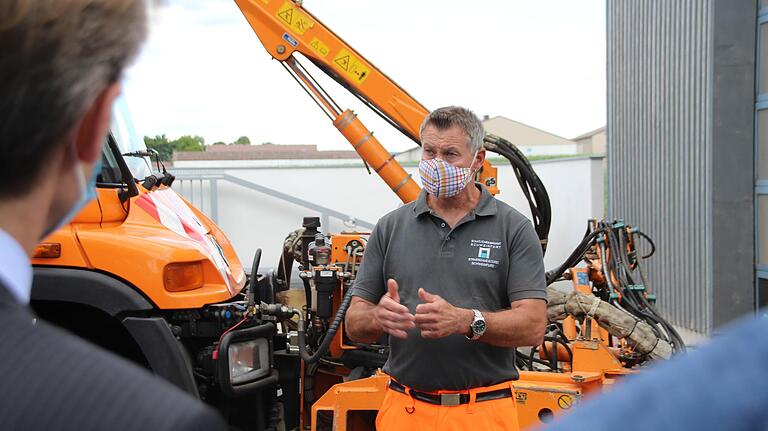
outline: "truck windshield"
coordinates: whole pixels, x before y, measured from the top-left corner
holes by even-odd
[[[121,96],[115,101],[111,122],[111,132],[121,153],[125,154],[138,151],[146,151],[146,146],[143,139],[136,131],[132,122],[125,99]],[[130,156],[124,158],[134,177],[138,179],[142,179],[152,174],[151,161],[145,157]]]

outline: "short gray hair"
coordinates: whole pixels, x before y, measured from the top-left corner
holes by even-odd
[[[447,106],[432,111],[424,120],[420,128],[420,140],[423,140],[423,133],[426,127],[430,125],[440,130],[448,129],[454,126],[460,127],[469,137],[468,145],[471,152],[474,153],[483,147],[483,143],[485,136],[484,128],[480,119],[471,110],[457,106]]]
[[[17,196],[26,193],[42,170],[50,154],[61,144],[66,133],[72,130],[100,92],[120,79],[123,70],[135,55],[146,34],[146,11],[145,0],[2,0],[0,7],[0,183],[0,197]]]

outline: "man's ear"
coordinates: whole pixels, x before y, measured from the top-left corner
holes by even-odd
[[[479,170],[482,167],[486,157],[486,151],[484,147],[481,147],[478,151],[475,160],[473,161],[475,169]]]
[[[93,163],[101,157],[101,149],[110,125],[113,104],[115,100],[119,95],[121,91],[121,87],[119,83],[113,83],[106,87],[100,92],[86,111],[81,119],[76,136],[76,142],[77,156],[80,161],[88,163]]]

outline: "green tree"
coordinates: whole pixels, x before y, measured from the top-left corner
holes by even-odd
[[[201,152],[205,150],[205,142],[203,137],[199,136],[184,135],[170,143],[175,151],[201,151]]]
[[[235,145],[251,145],[251,143],[250,139],[246,136],[242,136],[240,137],[231,144]]]
[[[211,145],[214,146],[225,145],[227,144],[221,141],[218,141]]]
[[[157,151],[161,160],[166,161],[171,160],[173,151],[173,145],[169,141],[165,134],[161,135],[157,135],[154,137],[144,136],[144,142],[148,149],[153,149]]]

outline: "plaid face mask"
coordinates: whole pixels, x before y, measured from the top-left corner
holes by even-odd
[[[437,198],[447,198],[452,197],[460,193],[466,186],[472,177],[473,172],[471,168],[458,167],[438,158],[421,160],[419,166],[419,171],[424,189],[430,194]]]

